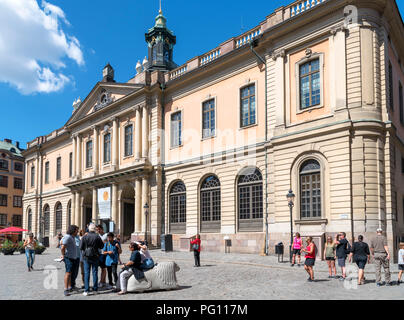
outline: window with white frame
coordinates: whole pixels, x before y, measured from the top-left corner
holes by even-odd
[[[240,92],[241,105],[240,116],[240,127],[245,127],[256,124],[256,105],[255,88],[255,84],[253,84],[248,86],[241,89]]]
[[[320,57],[312,60],[305,63],[299,65],[299,84],[300,106],[300,110],[304,110],[311,107],[317,106],[321,104],[321,99],[320,66]]]
[[[88,140],[86,144],[86,168],[90,168],[92,167],[93,157],[93,142],[92,140]]]
[[[182,143],[182,138],[181,134],[182,128],[182,115],[180,110],[179,112],[173,113],[171,116],[171,147],[177,147],[181,145]]]
[[[124,155],[125,157],[132,156],[133,154],[133,125],[129,125],[125,127],[125,146]]]
[[[45,182],[43,183],[48,184],[49,184],[49,162],[46,162],[45,165]]]
[[[111,160],[111,137],[110,133],[108,133],[104,135],[104,153],[103,151],[104,157],[103,162],[106,163],[110,162]]]
[[[57,181],[61,180],[61,159],[62,161],[61,157],[58,157],[57,159],[56,174],[56,179]]]
[[[300,213],[302,219],[321,218],[322,214],[321,186],[321,168],[319,162],[313,159],[310,159],[303,163],[300,169]]]
[[[205,138],[215,136],[215,99],[210,100],[203,103],[202,112],[203,121],[202,125],[203,129],[202,134],[204,139]]]

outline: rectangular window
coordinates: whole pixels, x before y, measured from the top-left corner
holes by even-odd
[[[109,133],[104,135],[104,163],[107,163],[111,161],[111,137]]]
[[[403,93],[403,88],[401,82],[399,82],[399,102],[400,122],[403,126],[404,124],[404,103],[403,98],[404,100]]]
[[[241,89],[241,105],[240,118],[241,116],[240,122],[241,120],[240,127],[244,127],[256,124],[256,107],[255,88],[255,84],[248,86]]]
[[[12,220],[13,226],[18,227],[22,227],[22,215],[13,215]]]
[[[45,184],[49,184],[49,162],[46,162],[45,165]]]
[[[3,170],[8,171],[8,161],[3,159],[0,159],[0,170]]]
[[[23,172],[23,163],[18,162],[14,162],[14,171],[21,172]]]
[[[7,188],[8,186],[8,177],[6,176],[1,176],[0,174],[0,187],[3,187]]]
[[[31,187],[34,187],[35,185],[35,168],[33,165],[31,168]]]
[[[22,197],[20,196],[13,196],[13,207],[20,208],[22,208]]]
[[[1,194],[0,197],[0,206],[5,207],[7,207],[8,203],[7,205],[7,199],[8,199],[7,195]]]
[[[215,135],[215,101],[216,100],[212,99],[203,103],[203,134],[202,132],[203,138],[206,138],[211,137]]]
[[[7,214],[0,214],[0,226],[6,226],[7,224]]]
[[[71,153],[69,153],[69,177],[72,177],[73,165],[73,154]]]
[[[321,101],[321,94],[320,90],[321,86],[320,81],[320,59],[316,59],[303,64],[299,66],[300,98],[300,111],[317,105],[320,105]]]
[[[14,189],[22,190],[23,188],[23,179],[21,178],[14,178]]]
[[[93,148],[93,143],[92,141],[88,141],[86,144],[86,168],[91,168],[92,166]]]
[[[130,125],[125,127],[125,148],[124,155],[125,157],[133,155],[133,125]]]
[[[389,80],[389,101],[391,110],[394,110],[394,89],[393,76],[393,72],[391,63],[389,62],[388,74]]]
[[[61,157],[58,157],[57,159],[56,174],[56,180],[58,180],[56,181],[61,180]]]
[[[182,118],[181,112],[177,112],[171,115],[171,147],[177,147],[181,145],[182,143],[181,135],[182,127],[182,122],[181,118]]]

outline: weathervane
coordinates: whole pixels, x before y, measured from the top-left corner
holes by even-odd
[[[161,0],[159,0],[159,13],[163,13],[162,12]]]

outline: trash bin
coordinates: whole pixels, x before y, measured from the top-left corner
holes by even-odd
[[[171,234],[165,234],[161,236],[161,250],[164,251],[169,252],[173,251],[172,236]]]
[[[280,262],[280,260],[282,260],[283,263],[284,246],[282,242],[281,242],[276,245],[275,246],[275,254],[279,255],[278,256],[278,262]],[[283,258],[281,259],[279,258]]]

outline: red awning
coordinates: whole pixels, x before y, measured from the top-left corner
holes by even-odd
[[[27,230],[15,227],[11,227],[4,229],[0,230],[0,234],[12,234],[24,232],[29,231]]]

